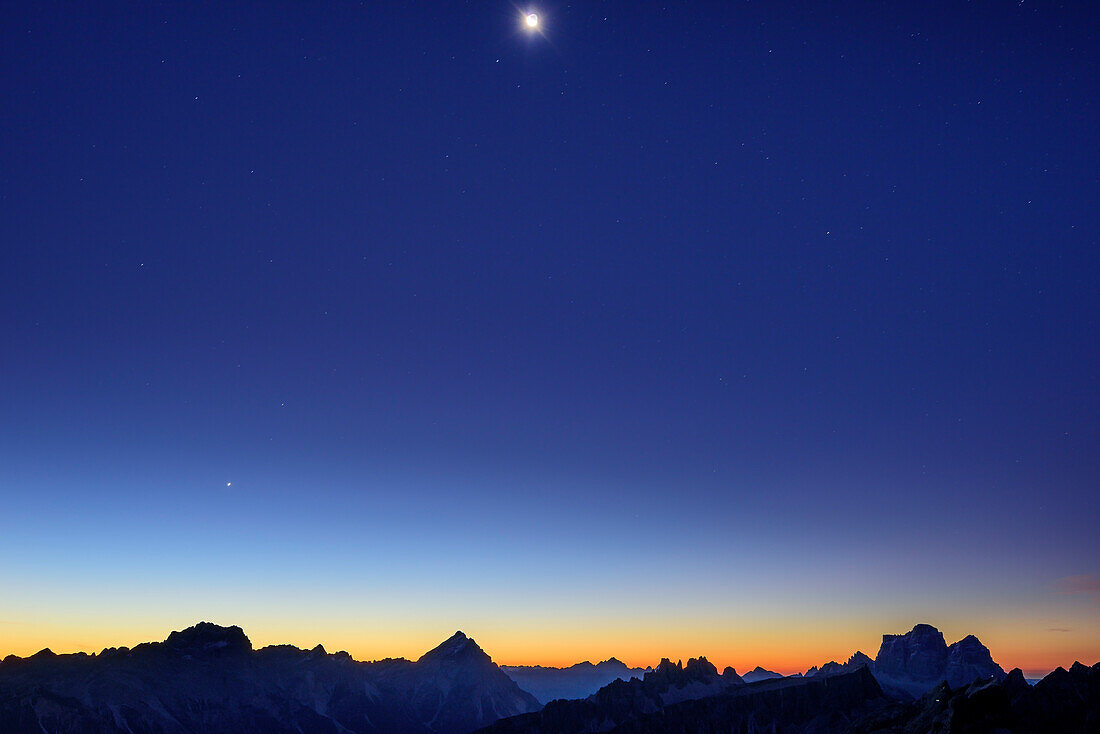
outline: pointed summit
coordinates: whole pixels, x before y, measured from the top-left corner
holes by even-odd
[[[535,697],[522,689],[504,672],[499,668],[474,640],[459,631],[435,648],[424,654],[414,665],[418,674],[431,681],[437,690],[445,692],[441,699],[437,693],[421,698],[418,693],[414,700],[421,722],[431,722],[431,726],[419,731],[456,732],[468,732],[477,730],[500,718],[537,711],[542,706]],[[441,709],[441,701],[452,699],[473,702],[475,708],[445,706]]]
[[[477,662],[486,663],[491,663],[490,657],[478,646],[476,642],[460,631],[456,631],[456,633],[438,646],[423,655],[418,662],[457,663]]]
[[[978,679],[994,678],[1001,681],[1006,675],[1005,671],[993,661],[989,650],[973,635],[968,635],[961,640],[949,646],[947,652],[944,675],[951,686],[956,687],[968,685]]]
[[[1005,690],[1009,692],[1010,697],[1019,695],[1021,691],[1025,692],[1029,691],[1031,687],[1024,677],[1020,668],[1015,668],[1007,674],[1003,684]]]
[[[764,680],[782,678],[782,675],[773,671],[765,669],[761,666],[757,666],[742,676],[743,680],[748,683]]]

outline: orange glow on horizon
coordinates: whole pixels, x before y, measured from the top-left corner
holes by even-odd
[[[837,634],[829,638],[810,631],[800,633],[762,633],[741,637],[709,635],[701,629],[666,633],[663,639],[652,631],[638,630],[636,635],[611,637],[597,632],[585,634],[538,633],[533,630],[506,632],[463,628],[498,664],[566,667],[586,660],[595,663],[614,657],[632,668],[654,667],[662,658],[683,661],[703,655],[721,671],[729,665],[742,674],[758,665],[785,675],[799,673],[833,660],[843,663],[858,650],[874,658],[882,636]],[[400,657],[415,660],[454,633],[452,628],[443,633],[409,629],[387,635],[363,635],[362,630],[313,628],[308,631],[281,626],[244,629],[255,647],[288,643],[308,650],[320,642],[330,652],[345,650],[357,660],[368,661]],[[107,625],[81,630],[43,625],[6,622],[0,628],[0,659],[10,653],[24,658],[46,647],[57,653],[98,652],[105,648],[165,639],[171,631],[188,625],[162,629],[146,626],[124,630]],[[1090,665],[1100,660],[1100,637],[1061,633],[1039,645],[1033,636],[1007,636],[999,631],[986,639],[979,636],[1005,671],[1019,666],[1030,677],[1037,677],[1059,666],[1066,667],[1077,661]],[[962,637],[944,634],[948,644]]]

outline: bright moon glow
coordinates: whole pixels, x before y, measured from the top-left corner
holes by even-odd
[[[529,29],[533,29],[537,27],[539,23],[539,17],[536,13],[531,13],[526,16],[525,21],[526,25]]]

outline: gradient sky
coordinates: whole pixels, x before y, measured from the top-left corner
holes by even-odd
[[[1100,659],[1100,242],[1100,9],[1092,2],[857,3],[853,2],[545,2],[529,6],[487,1],[423,3],[3,3],[0,30],[0,654],[89,649],[159,638],[201,619],[242,625],[257,643],[323,644],[365,658],[420,655],[460,627],[500,662],[563,664],[615,655],[635,665],[705,653],[716,663],[793,670],[877,648],[881,634],[932,622],[952,641],[975,632],[1004,666],[1038,670]],[[527,7],[542,14],[540,34],[520,28]]]

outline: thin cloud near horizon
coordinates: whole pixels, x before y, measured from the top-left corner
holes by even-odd
[[[1100,575],[1092,574],[1082,574],[1059,578],[1056,582],[1056,586],[1061,594],[1087,594],[1092,596],[1097,603],[1100,603]]]

